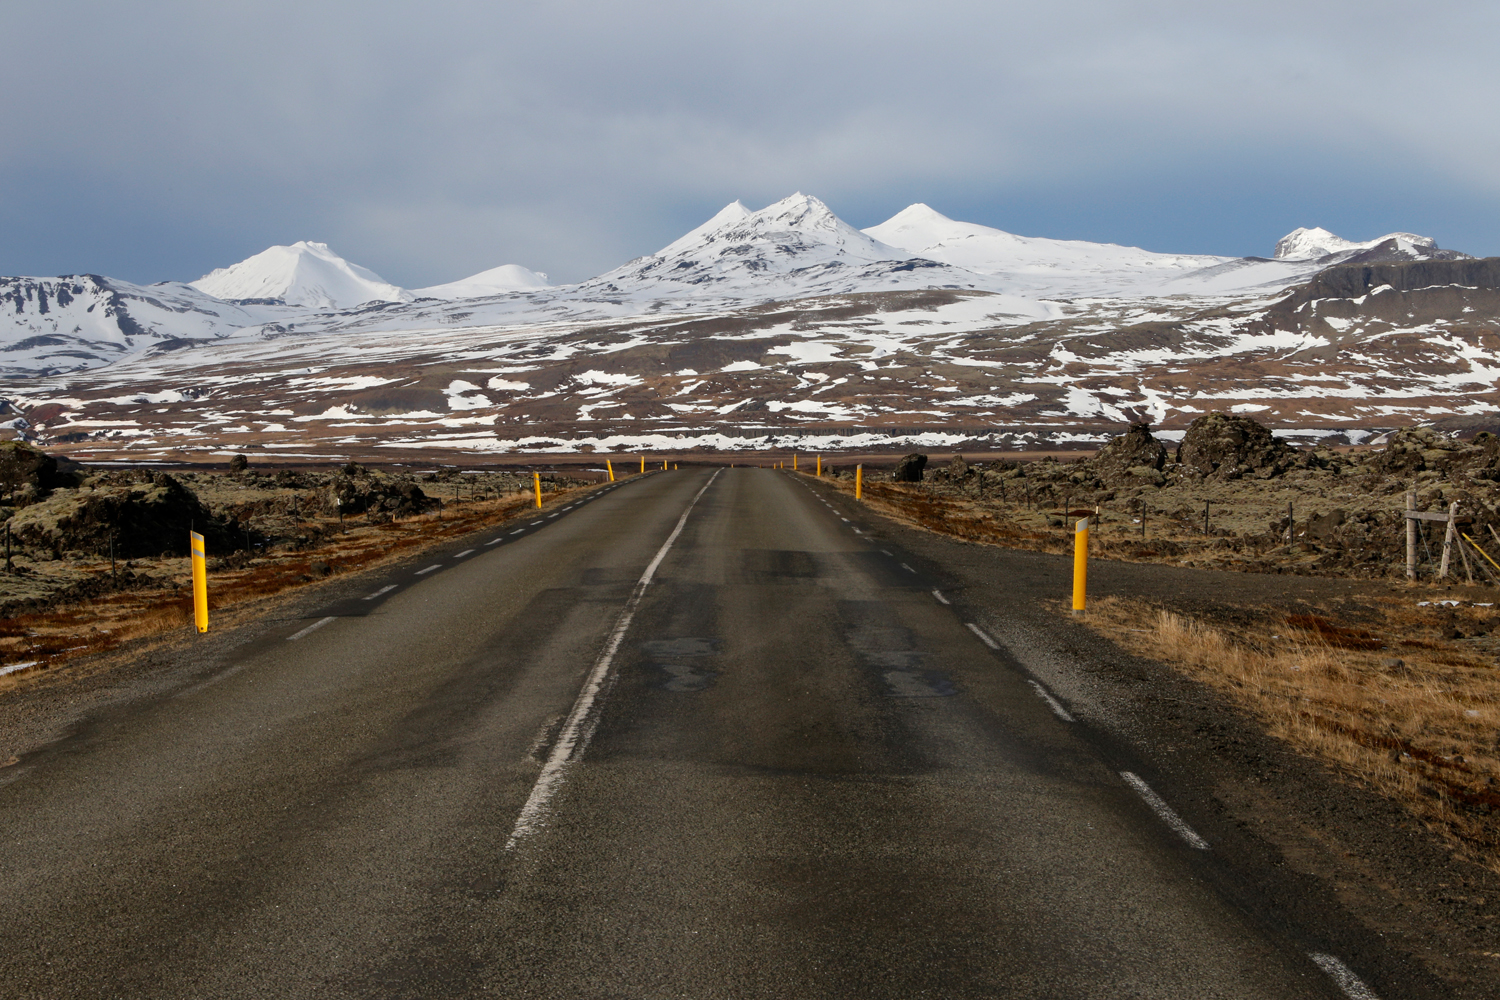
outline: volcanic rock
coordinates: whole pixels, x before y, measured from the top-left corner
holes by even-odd
[[[896,482],[923,482],[925,468],[928,460],[926,455],[913,453],[905,456],[898,462],[892,473],[892,480]]]
[[[1161,473],[1167,459],[1167,447],[1151,434],[1148,423],[1131,424],[1126,434],[1112,438],[1100,451],[1093,461],[1096,476],[1110,485],[1132,485],[1144,483],[1159,485],[1164,479]]]
[[[1445,469],[1463,445],[1431,427],[1421,426],[1400,429],[1392,435],[1385,448],[1375,460],[1377,467],[1387,474],[1406,475],[1431,469],[1438,470]]]
[[[224,521],[214,517],[191,490],[169,475],[157,472],[149,482],[56,490],[50,497],[19,510],[10,520],[12,535],[21,546],[61,552],[106,553],[113,534],[116,555],[125,558],[151,557],[164,552],[187,555],[189,530],[203,534],[211,551],[233,550],[243,546],[243,536]]]
[[[1265,426],[1247,418],[1216,411],[1194,420],[1188,429],[1178,450],[1177,457],[1185,472],[1206,478],[1225,480],[1251,475],[1257,478],[1268,478],[1282,474],[1297,463],[1296,449],[1273,437]]]

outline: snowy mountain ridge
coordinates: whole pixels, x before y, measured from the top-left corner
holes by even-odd
[[[1133,302],[1167,301],[1169,311],[1197,308],[1207,300],[1258,299],[1303,282],[1331,264],[1353,259],[1361,263],[1463,257],[1423,237],[1400,233],[1359,244],[1318,229],[1297,229],[1278,243],[1276,258],[1171,254],[1118,245],[1019,236],[994,228],[956,221],[919,202],[863,232],[847,224],[818,199],[799,192],[755,212],[737,200],[664,248],[581,283],[552,287],[545,275],[511,264],[466,278],[415,290],[400,288],[313,241],[274,247],[192,282],[142,286],[99,277],[0,279],[0,299],[9,303],[0,320],[0,371],[19,376],[102,365],[179,340],[305,336],[318,332],[437,331],[561,321],[581,322],[671,313],[712,313],[765,303],[822,296],[940,289],[984,294],[984,310],[1001,326],[1053,316],[1069,302],[1097,302],[1105,312]]]

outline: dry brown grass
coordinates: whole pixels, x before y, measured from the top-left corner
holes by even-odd
[[[322,545],[302,550],[264,553],[235,568],[221,568],[210,571],[210,621],[225,611],[320,582],[312,572],[313,561],[327,563],[334,576],[400,560],[429,547],[503,521],[532,508],[529,497],[456,503],[441,514],[377,524],[348,523],[346,532],[338,534],[335,521],[327,523],[331,533]],[[119,592],[72,605],[0,620],[0,666],[34,662],[30,668],[0,677],[0,691],[14,687],[31,676],[79,656],[106,651],[130,642],[191,628],[191,568],[187,558],[149,561],[168,583],[167,587]],[[544,494],[547,508],[568,503],[575,494],[593,487],[578,487]],[[110,565],[105,561],[83,568],[107,576]]]
[[[1397,801],[1428,826],[1449,836],[1500,872],[1500,747],[1500,676],[1494,668],[1444,650],[1440,643],[1415,640],[1431,649],[1404,647],[1399,658],[1379,648],[1381,640],[1367,630],[1346,628],[1312,615],[1291,616],[1279,633],[1235,632],[1134,600],[1107,597],[1091,605],[1088,623],[1134,653],[1173,665],[1230,696],[1260,719],[1268,732],[1300,752],[1330,764],[1341,773]],[[1495,617],[1490,609],[1469,609],[1476,620]]]

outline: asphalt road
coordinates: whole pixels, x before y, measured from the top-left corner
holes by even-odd
[[[0,988],[6,997],[752,997],[1299,998],[1361,995],[1336,960],[1311,958],[1302,931],[1278,927],[1226,889],[1228,860],[1173,803],[1134,776],[982,627],[982,616],[882,539],[845,503],[797,477],[762,469],[687,470],[634,479],[563,510],[373,578],[369,590],[237,645],[168,693],[121,704],[0,774]]]

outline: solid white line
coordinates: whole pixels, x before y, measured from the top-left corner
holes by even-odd
[[[416,575],[420,576],[441,569],[441,564],[434,564],[423,569],[416,571]]]
[[[941,603],[945,605],[950,605],[951,603],[939,590],[935,589],[930,592]]]
[[[1165,823],[1176,832],[1191,846],[1197,849],[1205,850],[1209,848],[1209,844],[1186,824],[1174,810],[1138,776],[1131,772],[1124,771],[1120,774],[1137,792]]]
[[[521,810],[505,849],[512,850],[522,838],[536,831],[541,824],[551,799],[561,787],[568,765],[586,750],[594,728],[591,713],[621,643],[632,622],[635,611],[649,586],[657,569],[681,533],[692,510],[717,477],[717,470],[683,512],[674,528],[640,577],[607,639],[604,647],[590,672],[525,804]]]
[[[288,637],[288,641],[296,640],[329,623],[335,620],[335,616],[328,616]]]
[[[1309,957],[1330,977],[1351,1000],[1379,1000],[1377,994],[1336,957],[1322,953],[1309,953]]]
[[[971,622],[966,624],[969,629],[977,636],[990,648],[996,650],[1000,648],[997,642],[985,633],[977,624]]]
[[[388,585],[362,599],[367,601],[375,599],[397,588],[397,585]]]
[[[473,553],[476,550],[471,548],[472,549],[465,550],[453,556],[454,559],[462,558]]]
[[[1028,681],[1034,687],[1038,696],[1042,698],[1059,718],[1066,722],[1072,723],[1077,720],[1067,711],[1045,687],[1035,680]]]
[[[497,537],[485,543],[486,546],[496,545],[504,540],[503,536],[501,537]]]
[[[902,562],[901,567],[911,573],[916,573],[916,571],[906,563]]]

